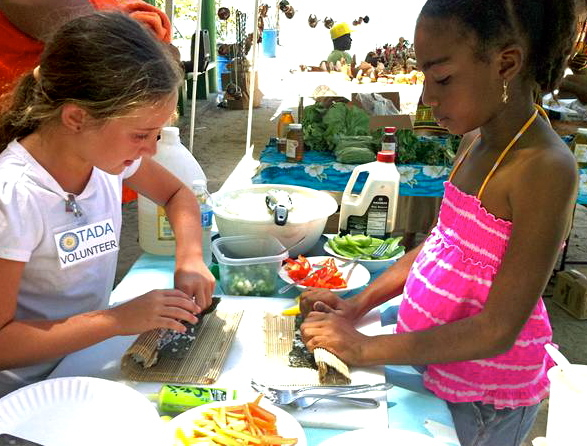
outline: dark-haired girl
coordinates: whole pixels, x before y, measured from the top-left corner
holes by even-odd
[[[351,364],[406,364],[427,366],[423,380],[428,389],[448,402],[461,444],[495,446],[520,445],[533,423],[540,402],[548,395],[549,382],[545,373],[552,365],[543,348],[553,338],[541,294],[547,283],[568,230],[577,192],[577,168],[572,153],[534,106],[534,91],[552,92],[559,83],[573,44],[575,28],[575,3],[571,0],[429,0],[423,7],[416,26],[415,43],[418,63],[426,76],[422,101],[430,106],[439,125],[464,136],[452,174],[446,184],[437,224],[423,244],[411,251],[356,297],[344,301],[325,291],[309,291],[302,295],[303,312],[309,313],[301,331],[309,348],[324,347]],[[357,332],[352,324],[370,309],[403,292],[396,334],[367,337]]]

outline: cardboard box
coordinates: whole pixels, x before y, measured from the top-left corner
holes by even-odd
[[[240,87],[242,92],[241,98],[237,99],[227,97],[227,108],[233,110],[238,110],[247,109],[249,105],[250,72],[239,74],[237,83]],[[259,109],[263,95],[258,86],[258,74],[255,78],[255,84],[253,100],[253,107]],[[231,73],[222,73],[221,75],[222,85],[225,86],[231,82]]]
[[[412,118],[406,114],[400,114],[396,115],[371,115],[369,124],[370,130],[373,130],[380,127],[392,126],[401,129],[412,129],[413,125]],[[387,99],[391,100],[395,107],[400,111],[400,97],[399,92],[378,92],[378,94]],[[364,109],[361,102],[358,100],[357,93],[353,93],[351,102],[348,104]]]
[[[571,270],[558,272],[556,276],[555,285],[553,296],[553,301],[568,312],[577,319],[587,319],[587,277],[578,270],[573,269]]]

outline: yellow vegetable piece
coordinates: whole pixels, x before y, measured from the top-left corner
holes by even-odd
[[[295,316],[299,314],[300,314],[300,309],[299,304],[296,304],[292,306],[287,308],[282,311],[282,315],[287,316]]]
[[[246,433],[226,428],[228,429],[222,429],[221,433],[225,434],[230,437],[241,439],[246,441],[250,443],[259,444],[261,444],[261,440],[258,438]]]
[[[218,434],[214,437],[214,441],[227,446],[239,446],[242,444],[235,440],[223,434],[219,433],[216,433]]]

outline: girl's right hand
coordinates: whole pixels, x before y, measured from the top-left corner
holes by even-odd
[[[171,329],[182,333],[187,329],[180,321],[186,321],[193,324],[197,322],[195,315],[198,307],[192,298],[183,292],[175,289],[166,289],[162,290],[153,290],[149,292],[108,310],[115,320],[117,335],[128,335],[139,334],[154,329]]]
[[[328,289],[314,288],[309,288],[300,294],[300,310],[304,320],[311,311],[315,311],[328,313],[332,312],[350,321],[357,321],[361,316],[353,299],[343,299]]]

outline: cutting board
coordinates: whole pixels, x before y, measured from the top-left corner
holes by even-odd
[[[240,397],[253,398],[257,395],[250,386],[251,379],[261,382],[269,375],[280,373],[276,364],[265,356],[264,343],[263,319],[267,312],[279,313],[294,303],[292,299],[270,298],[250,298],[244,299],[223,297],[219,307],[236,311],[241,308],[245,310],[234,343],[216,387],[237,388]],[[294,416],[303,426],[310,427],[345,429],[355,429],[369,427],[388,427],[388,421],[386,392],[379,391],[359,395],[379,399],[380,407],[372,409],[346,405],[325,401],[321,401],[306,409],[297,409],[286,406],[282,408]],[[384,366],[363,368],[351,368],[352,384],[373,384],[385,382]],[[378,311],[374,310],[366,315],[359,326],[359,330],[365,334],[381,334],[382,330]]]

